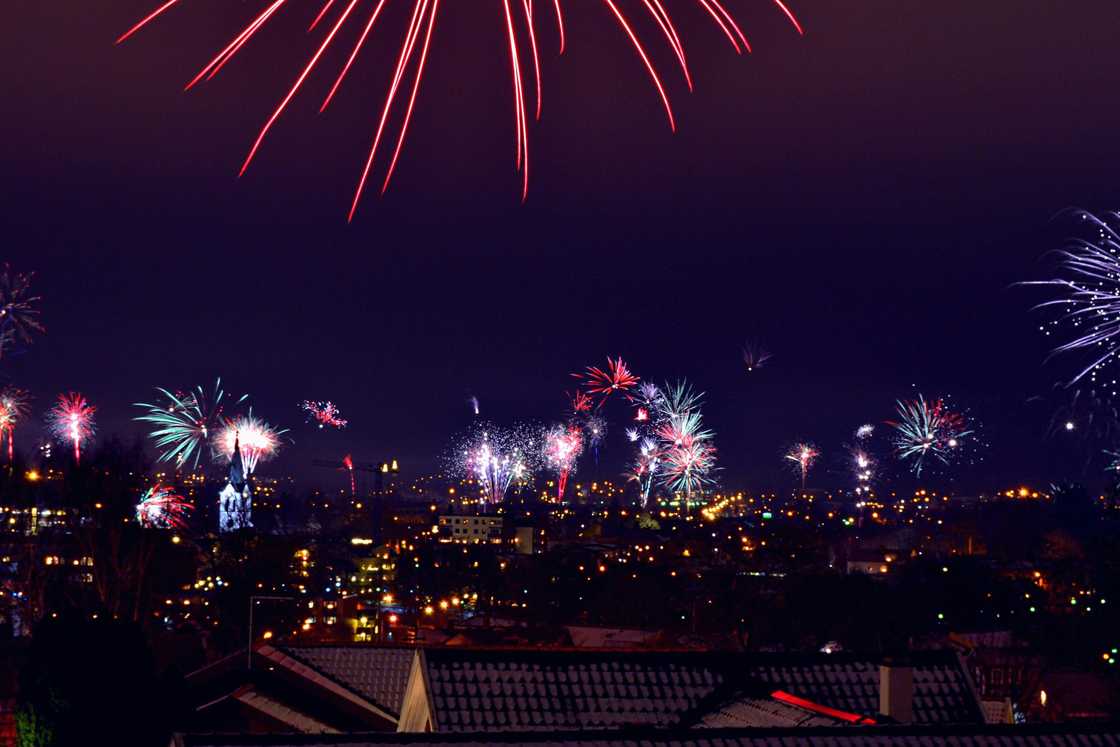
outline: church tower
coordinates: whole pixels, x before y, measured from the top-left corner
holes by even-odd
[[[245,474],[244,466],[239,447],[239,437],[236,437],[233,454],[230,460],[227,484],[222,490],[219,496],[219,531],[228,532],[252,527],[251,516],[251,489],[249,483],[249,476]]]

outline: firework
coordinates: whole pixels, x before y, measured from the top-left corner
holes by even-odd
[[[652,487],[657,477],[661,459],[662,451],[656,440],[649,438],[643,438],[640,442],[635,460],[627,476],[629,480],[637,482],[639,491],[641,508],[647,508]]]
[[[382,194],[388,188],[403,147],[426,66],[440,7],[440,0],[413,0],[410,21],[402,37],[394,73],[383,103],[373,141],[351,203],[349,218],[353,217],[383,144],[393,150],[383,169]],[[502,0],[502,14],[494,13],[494,21],[504,22],[511,73],[516,146],[515,169],[521,173],[521,199],[527,198],[529,173],[529,119],[540,119],[542,106],[540,53],[536,30],[542,10],[539,4],[535,15],[533,0]],[[359,0],[346,0],[313,54],[263,126],[249,150],[239,173],[244,174],[261,146],[265,138],[324,57],[331,60],[330,49],[338,37],[356,36],[354,46],[321,104],[320,112],[326,109],[340,89],[386,5],[386,0],[376,0],[365,19],[355,12]],[[648,74],[666,112],[671,131],[677,127],[669,98],[661,77],[632,21],[617,0],[603,0],[605,22],[618,24],[621,39],[628,40]],[[285,6],[298,6],[285,0],[271,0],[187,85],[188,89],[217,75]],[[660,30],[679,65],[690,90],[692,82],[680,37],[663,0],[645,0],[644,8]],[[738,54],[751,49],[746,37],[721,0],[697,0]],[[120,36],[118,45],[177,5],[179,0],[167,0]],[[561,53],[564,46],[564,26],[560,0],[553,0],[552,7],[555,12]],[[777,8],[787,17],[799,34],[803,32],[798,20],[781,0],[773,0]],[[387,124],[394,112],[400,122],[393,146]],[[313,30],[325,16],[333,0],[328,1],[310,23]]]
[[[583,380],[587,394],[600,396],[599,407],[603,405],[612,393],[619,392],[623,393],[639,384],[639,378],[631,373],[627,365],[621,357],[612,360],[608,355],[608,364],[605,370],[593,366],[587,368],[585,373],[572,375]]]
[[[797,443],[784,456],[785,459],[795,464],[795,468],[800,473],[802,490],[805,490],[808,473],[814,463],[820,456],[820,452],[814,445],[807,443]]]
[[[552,427],[547,433],[544,442],[544,457],[549,468],[557,474],[557,502],[563,502],[568,478],[574,470],[579,456],[582,452],[584,447],[582,431],[574,425]]]
[[[748,341],[743,348],[742,354],[745,367],[748,372],[752,372],[763,367],[773,356],[756,341]]]
[[[875,426],[872,424],[863,424],[856,429],[855,434],[856,439],[861,441],[869,439],[875,433]]]
[[[641,437],[640,431],[636,428],[628,428],[626,431],[626,436],[629,442],[636,443]]]
[[[1090,351],[1088,362],[1069,383],[1073,384],[1088,376],[1095,381],[1098,373],[1115,361],[1120,338],[1120,212],[1106,213],[1099,217],[1080,210],[1077,214],[1093,237],[1073,239],[1059,252],[1058,277],[1047,280],[1021,283],[1025,285],[1051,286],[1057,289],[1059,297],[1037,305],[1036,309],[1054,309],[1059,313],[1040,328],[1046,336],[1054,334],[1065,340],[1053,349],[1051,356],[1074,352]]]
[[[950,410],[943,399],[928,402],[919,394],[917,399],[905,401],[901,400],[895,403],[899,420],[886,423],[894,429],[893,441],[897,455],[902,461],[909,461],[916,476],[920,476],[927,459],[932,458],[947,466],[961,447],[963,440],[974,432],[969,426],[964,415]]]
[[[9,465],[14,460],[14,427],[28,414],[30,397],[25,390],[11,386],[5,386],[0,392],[0,443],[6,436],[7,442]]]
[[[1070,388],[1059,384],[1054,387],[1053,398],[1047,403],[1054,407],[1047,428],[1047,436],[1051,438],[1062,438],[1063,442],[1072,442],[1083,455],[1082,471],[1087,472],[1094,461],[1098,459],[1104,450],[1113,446],[1120,440],[1120,407],[1112,387],[1088,386]],[[1045,400],[1041,396],[1031,400]]]
[[[479,423],[456,449],[455,463],[456,471],[477,480],[482,488],[481,497],[483,504],[496,505],[502,503],[511,484],[529,481],[536,466],[536,459],[539,452],[539,434],[535,428],[521,425],[506,429],[487,423]]]
[[[39,320],[39,311],[37,307],[41,297],[32,295],[29,288],[34,273],[22,273],[14,272],[8,263],[4,263],[0,271],[0,357],[19,341],[29,344],[32,340],[32,333],[43,333],[45,329]]]
[[[715,459],[716,451],[712,442],[714,433],[704,428],[701,415],[696,409],[667,417],[656,430],[660,446],[656,458],[661,468],[659,476],[662,484],[671,491],[685,493],[687,507],[694,492],[714,483]]]
[[[317,423],[318,428],[322,429],[328,426],[338,429],[344,428],[349,424],[347,420],[342,418],[336,405],[329,401],[316,401],[306,400],[301,404],[301,408],[307,415],[307,421]]]
[[[874,476],[875,460],[868,451],[858,448],[850,448],[851,465],[856,485],[855,491],[857,495],[869,494],[871,489],[871,482]]]
[[[343,457],[342,462],[343,468],[348,471],[351,487],[351,498],[356,497],[356,488],[355,467],[352,456],[351,454],[347,454]]]
[[[576,391],[566,395],[569,396],[571,413],[573,417],[578,417],[591,411],[593,404],[591,396],[577,389]]]
[[[251,410],[247,415],[226,420],[212,441],[212,449],[215,459],[228,461],[232,459],[235,449],[238,445],[247,475],[255,474],[258,463],[273,458],[280,447],[280,438],[288,429],[278,430],[262,420],[254,416]]]
[[[661,395],[656,402],[660,420],[670,419],[699,410],[703,402],[704,393],[695,391],[690,383],[686,380],[681,380],[675,383],[665,385],[661,391]]]
[[[477,396],[470,396],[467,401],[468,405],[473,413],[476,417],[480,415],[480,404],[479,400]]]
[[[190,460],[196,469],[204,447],[211,435],[222,428],[227,401],[219,377],[209,395],[200,385],[190,392],[177,394],[162,388],[156,389],[162,401],[155,403],[135,403],[136,407],[144,408],[148,412],[133,419],[151,424],[154,428],[149,434],[159,452],[159,461],[173,461],[179,468]],[[247,400],[248,394],[228,403],[234,408]]]
[[[144,528],[182,529],[186,527],[188,514],[194,509],[194,505],[181,496],[175,493],[172,488],[159,483],[148,489],[136,507],[136,519]]]
[[[72,392],[59,395],[55,406],[48,411],[46,418],[48,429],[54,438],[60,442],[72,444],[75,462],[80,462],[80,447],[89,441],[95,433],[94,415],[96,408],[90,404],[82,394]]]

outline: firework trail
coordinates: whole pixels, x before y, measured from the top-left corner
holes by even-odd
[[[411,18],[401,40],[395,69],[383,104],[373,140],[350,207],[349,216],[352,220],[380,150],[391,147],[391,154],[383,167],[382,194],[387,190],[402,151],[429,56],[434,30],[439,16],[440,0],[411,0]],[[564,46],[564,25],[560,0],[534,5],[532,0],[501,0],[502,14],[494,13],[494,21],[503,22],[511,74],[516,146],[515,167],[521,175],[521,200],[527,198],[529,174],[529,119],[540,119],[542,107],[540,51],[536,31],[544,7],[553,6],[559,37],[560,52]],[[337,37],[360,32],[351,51],[319,109],[323,112],[338,93],[387,4],[387,0],[376,0],[364,18],[357,12],[358,0],[345,0],[315,51],[258,134],[239,172],[244,175],[271,129],[327,54]],[[676,129],[674,114],[661,75],[647,53],[646,45],[635,29],[632,18],[617,0],[603,0],[603,23],[618,23],[619,39],[628,40],[645,69],[663,105],[672,131]],[[298,6],[285,0],[262,0],[263,7],[248,25],[185,86],[189,89],[216,76],[285,6]],[[664,0],[643,0],[644,9],[658,28],[680,66],[685,81],[691,91],[692,81],[680,36]],[[694,0],[710,17],[738,54],[751,49],[748,40],[722,0]],[[166,0],[119,37],[118,45],[178,5],[178,0]],[[787,17],[799,34],[804,32],[799,22],[782,0],[773,0],[776,7]],[[311,31],[324,19],[334,0],[329,0],[312,20]],[[393,116],[399,121],[394,144],[388,125]]]
[[[500,428],[487,423],[477,425],[456,450],[456,471],[476,479],[482,488],[481,499],[483,505],[495,506],[503,502],[508,490],[513,483],[529,481],[536,466],[536,459],[539,452],[539,433],[532,427],[519,425],[509,429]]]
[[[849,450],[852,468],[856,485],[855,492],[859,496],[871,493],[871,482],[874,476],[875,461],[869,452],[858,447],[854,447]]]
[[[633,374],[621,357],[612,360],[608,355],[608,364],[605,370],[592,366],[587,368],[584,374],[571,374],[582,380],[587,393],[599,397],[599,407],[603,406],[612,393],[616,392],[625,393],[639,383],[639,378]]]
[[[1037,305],[1035,309],[1057,309],[1058,315],[1040,327],[1045,335],[1055,334],[1065,340],[1051,351],[1051,357],[1071,352],[1091,351],[1088,364],[1070,381],[1071,386],[1088,375],[1095,383],[1098,373],[1115,361],[1117,348],[1120,343],[1120,212],[1108,212],[1099,217],[1084,211],[1076,211],[1078,216],[1094,237],[1070,240],[1066,248],[1055,253],[1060,258],[1057,277],[1047,280],[1020,283],[1024,285],[1053,286],[1060,296]]]
[[[255,474],[258,463],[273,458],[280,448],[280,438],[288,429],[278,430],[262,420],[254,416],[251,409],[247,415],[227,419],[213,439],[212,450],[215,459],[228,462],[232,459],[235,448],[238,444],[247,475]]]
[[[46,418],[47,427],[54,438],[60,442],[72,444],[75,462],[80,462],[80,447],[89,441],[95,433],[94,415],[96,408],[88,403],[83,395],[71,392],[59,395],[55,406],[48,411]]]
[[[30,294],[30,284],[34,273],[15,273],[7,262],[0,269],[0,358],[18,342],[29,343],[33,340],[33,333],[43,333],[45,329],[39,320],[39,311],[37,306],[42,298]]]
[[[813,445],[809,443],[797,443],[784,456],[785,459],[795,464],[795,468],[800,473],[801,479],[801,487],[804,492],[808,473],[814,463],[821,455],[820,451]]]
[[[473,413],[476,417],[480,415],[480,404],[479,399],[475,396],[470,396],[467,401]]]
[[[919,394],[916,400],[899,400],[896,404],[898,420],[886,422],[894,429],[892,440],[899,459],[910,462],[915,475],[920,477],[927,458],[932,458],[947,466],[958,453],[964,438],[974,433],[963,414],[951,411],[943,399],[928,402]]]
[[[156,389],[162,401],[155,403],[133,403],[137,407],[143,408],[148,412],[133,419],[155,426],[149,434],[159,452],[159,461],[175,462],[176,467],[181,467],[190,460],[197,469],[200,456],[212,433],[220,431],[225,421],[226,396],[219,377],[209,395],[200,385],[190,392],[177,394],[162,388]],[[231,407],[237,407],[248,399],[248,394],[229,402]]]
[[[658,472],[662,455],[662,451],[657,441],[652,438],[643,438],[639,444],[636,458],[627,475],[628,479],[637,483],[640,497],[640,504],[643,509],[648,507],[651,490],[655,480],[659,476]]]
[[[14,453],[14,427],[28,414],[29,408],[30,396],[27,391],[13,386],[5,386],[0,392],[0,445],[6,436],[9,465],[13,463]]]
[[[772,359],[773,355],[762,347],[758,341],[749,341],[744,345],[742,353],[743,359],[747,372],[752,372],[763,367],[768,361]]]
[[[577,426],[570,424],[565,426],[556,426],[549,430],[545,436],[544,445],[544,457],[549,469],[557,473],[557,501],[562,503],[565,495],[567,482],[570,475],[574,470],[578,459],[584,448],[582,431]]]
[[[347,454],[343,457],[342,462],[343,468],[348,471],[350,481],[352,498],[356,497],[356,488],[355,467],[351,454]]]
[[[188,514],[194,509],[194,505],[178,494],[170,487],[158,483],[147,490],[136,507],[136,519],[144,528],[182,529],[186,527]]]
[[[342,418],[336,405],[329,401],[319,401],[305,400],[300,406],[307,416],[307,422],[315,422],[320,430],[328,426],[338,429],[345,428],[348,424],[347,420]]]

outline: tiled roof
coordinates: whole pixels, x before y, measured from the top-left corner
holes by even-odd
[[[282,651],[348,688],[369,699],[384,710],[398,716],[415,651],[404,648],[345,646],[321,646],[295,647],[283,646]]]
[[[581,731],[468,734],[429,734],[269,735],[251,736],[189,735],[176,737],[176,747],[440,747],[446,745],[465,747],[483,747],[496,744],[555,747],[1120,747],[1120,727],[1112,725],[1033,725],[998,727],[881,727],[762,729],[721,729],[686,731],[664,731],[641,729],[610,732]]]
[[[844,725],[839,720],[795,706],[786,704],[770,698],[744,697],[723,704],[701,717],[696,726],[704,728],[755,727],[790,727],[833,726]]]
[[[675,725],[682,714],[693,709],[727,680],[714,658],[707,656],[664,654],[454,650],[438,649],[425,651],[427,677],[435,713],[435,730],[450,732],[489,731],[521,731],[610,728],[639,725],[665,727]]]
[[[648,652],[499,651],[432,649],[425,652],[436,730],[453,732],[607,728],[642,725],[666,727],[699,721],[746,687],[749,697],[763,697],[779,689],[817,704],[859,715],[875,715],[879,709],[879,662],[848,655],[791,656],[787,655]],[[914,722],[920,724],[985,723],[961,660],[951,650],[917,653],[911,660],[914,670]]]
[[[863,714],[876,714],[879,708],[879,663],[870,659],[841,654],[799,658],[782,655],[761,655],[748,657],[744,675],[821,704],[846,711]],[[913,716],[916,724],[984,723],[984,719],[965,670],[954,651],[915,652],[912,657],[914,693]]]

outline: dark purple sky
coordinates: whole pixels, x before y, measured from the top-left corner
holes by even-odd
[[[465,398],[475,393],[493,419],[557,417],[573,370],[622,354],[644,378],[688,377],[710,394],[705,416],[716,432],[729,484],[790,484],[778,454],[795,438],[811,438],[833,455],[858,423],[887,419],[898,395],[951,393],[984,420],[990,445],[986,467],[962,476],[962,489],[1060,475],[1062,463],[1041,437],[1048,411],[1024,405],[1074,363],[1040,367],[1045,348],[1027,311],[1032,295],[1008,285],[1043,272],[1039,260],[1069,229],[1053,215],[1068,206],[1119,207],[1120,57],[1114,40],[1120,8],[1113,0],[1018,0],[1014,3],[791,0],[808,30],[801,39],[765,0],[726,0],[751,35],[755,54],[738,59],[693,2],[673,0],[697,88],[688,95],[659,37],[644,29],[673,95],[680,131],[672,136],[644,71],[604,8],[591,0],[567,1],[568,52],[558,60],[551,18],[542,25],[544,120],[531,129],[532,179],[528,204],[519,205],[508,68],[498,0],[446,0],[409,139],[389,195],[369,194],[352,226],[344,215],[372,134],[404,17],[395,7],[331,110],[315,112],[350,44],[347,37],[270,136],[245,178],[235,174],[255,133],[314,48],[303,30],[320,3],[297,0],[213,82],[187,95],[179,89],[263,2],[190,0],[121,48],[112,41],[155,1],[126,0],[105,4],[17,0],[7,11],[0,49],[5,254],[20,267],[37,269],[49,334],[6,368],[11,379],[36,391],[40,407],[60,389],[80,388],[101,406],[103,431],[130,431],[128,403],[146,398],[154,385],[185,387],[222,375],[232,390],[250,391],[261,415],[292,427],[297,440],[282,466],[310,475],[309,460],[344,453],[371,460],[390,453],[422,469],[468,419]],[[302,426],[296,403],[305,397],[334,398],[354,424],[345,434],[320,434]],[[760,336],[776,354],[772,367],[747,378],[739,366],[739,348],[746,336]],[[606,453],[625,453],[618,421]]]

